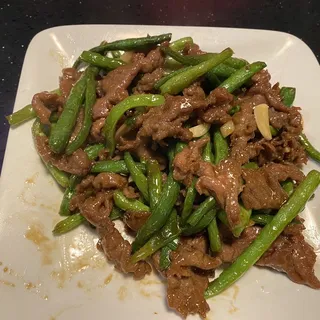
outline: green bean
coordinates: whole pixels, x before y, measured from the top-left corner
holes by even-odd
[[[163,77],[155,83],[154,88],[157,90],[166,82],[170,79],[177,75],[190,69],[193,66],[189,66],[189,67],[180,68],[180,69],[174,71]]]
[[[210,163],[214,163],[214,156],[212,152],[212,144],[210,139],[207,144],[205,146],[203,150],[202,158],[204,162],[205,161]],[[210,137],[209,134],[208,136]]]
[[[292,180],[289,180],[285,181],[283,184],[282,182],[282,187],[288,195],[290,197],[294,191],[294,184]]]
[[[116,68],[125,64],[122,60],[115,59],[104,56],[98,53],[87,51],[83,51],[80,57],[81,60],[90,64],[97,67],[111,70]]]
[[[180,187],[179,183],[174,180],[172,171],[170,171],[167,180],[164,185],[162,194],[156,207],[153,211],[151,215],[143,226],[139,230],[135,239],[132,245],[133,252],[135,252],[139,249],[158,231],[162,228],[168,219],[173,208],[177,200],[179,195]]]
[[[216,204],[215,198],[211,196],[210,196],[206,198],[199,206],[190,216],[187,221],[187,222],[189,225],[194,226],[198,224],[198,223],[201,219],[206,213],[214,208]]]
[[[58,120],[60,115],[59,112],[52,112],[50,116],[49,120],[51,124],[56,123]]]
[[[21,124],[26,121],[33,119],[36,117],[36,113],[33,108],[31,104],[30,104],[28,105],[27,105],[23,108],[15,112],[10,115],[6,116],[7,121],[8,121],[11,126],[15,126]]]
[[[220,252],[221,250],[222,244],[221,246],[221,241],[217,224],[216,217],[214,217],[214,218],[211,222],[208,227],[208,236],[209,240],[210,248],[212,252]]]
[[[83,124],[78,134],[74,140],[67,145],[65,152],[68,156],[74,152],[83,145],[89,135],[92,123],[92,108],[96,101],[96,85],[95,78],[97,74],[98,70],[97,68],[93,68],[88,72],[87,77],[85,97],[85,101],[84,114]]]
[[[67,188],[69,185],[69,175],[62,171],[57,168],[50,163],[45,161],[38,151],[37,149],[37,151],[41,159],[54,179],[58,184],[64,188]],[[34,141],[34,142],[37,147],[36,138],[38,136],[45,136],[41,129],[41,125],[39,120],[37,119],[36,119],[33,124],[32,129],[32,134]]]
[[[10,115],[6,116],[6,118],[10,126],[17,126],[25,122],[26,121],[36,118],[36,113],[33,108],[31,103],[28,105],[27,105],[23,108],[15,112]],[[51,91],[51,93],[55,93],[60,95],[60,89],[56,89],[56,90]]]
[[[287,106],[287,107],[291,107],[294,101],[296,92],[296,89],[291,87],[282,87],[280,91],[280,94],[283,104]]]
[[[59,211],[59,215],[64,216],[68,216],[72,214],[69,208],[70,202],[75,192],[76,185],[81,181],[81,178],[75,175],[71,175],[69,181],[69,185],[66,189],[61,203]]]
[[[257,163],[255,162],[249,162],[245,164],[241,167],[248,169],[258,169],[259,167]]]
[[[186,44],[189,43],[189,44],[193,44],[193,40],[192,37],[184,37],[170,43],[170,48],[175,51],[180,51],[184,49]]]
[[[235,69],[239,69],[249,64],[248,61],[245,60],[240,58],[232,57],[228,59],[224,62],[224,63],[229,66]]]
[[[188,236],[198,233],[202,231],[209,226],[213,219],[215,218],[216,214],[216,208],[213,208],[204,215],[198,223],[197,225],[193,226],[185,227],[183,230],[183,235]]]
[[[126,198],[123,193],[119,190],[116,190],[114,193],[113,198],[116,206],[122,210],[127,211],[150,211],[150,208],[138,200]]]
[[[272,126],[271,125],[269,126],[271,134],[273,137],[278,135],[279,131],[280,130],[278,130]]]
[[[218,217],[220,220],[222,222],[231,229],[232,232],[235,237],[239,237],[244,229],[246,228],[249,223],[252,211],[251,209],[247,209],[242,205],[240,203],[240,214],[239,219],[240,219],[239,223],[232,228],[231,228],[225,211],[221,209],[218,213]]]
[[[86,152],[89,159],[90,160],[95,160],[99,155],[99,153],[106,147],[102,144],[97,144],[93,145],[90,145],[83,150]]]
[[[252,266],[256,263],[283,231],[288,224],[297,216],[304,207],[309,199],[315,191],[320,182],[320,173],[313,169],[300,184],[289,199],[280,209],[277,214],[273,217],[272,221],[265,226],[257,236],[250,246],[226,269],[221,273],[217,279],[210,283],[205,293],[205,298],[210,298],[220,293],[232,285],[236,281]]]
[[[162,190],[162,177],[159,165],[157,161],[155,160],[151,160],[147,161],[147,175],[149,192],[150,204],[151,211],[154,211],[158,203],[161,196]]]
[[[159,266],[161,271],[168,269],[171,264],[170,253],[171,255],[172,249],[168,246],[166,246],[161,248],[160,255]]]
[[[173,156],[174,155],[175,155],[183,151],[183,150],[187,145],[187,143],[180,141],[176,143],[176,146],[174,152]],[[170,162],[172,162],[171,160],[173,160],[174,159],[170,159],[170,160]]]
[[[206,53],[208,54],[194,55],[184,55],[171,49],[171,48],[166,47],[162,47],[162,50],[168,55],[183,65],[190,66],[194,66],[209,60],[216,57],[217,55],[218,54]],[[214,74],[219,77],[227,78],[228,77],[236,71],[236,69],[222,63],[207,71],[210,72]]]
[[[164,64],[164,68],[170,70],[174,70],[179,69],[183,67],[184,66],[169,56],[166,56]]]
[[[116,220],[124,218],[123,217],[123,211],[117,207],[113,206],[112,210],[109,216],[109,219],[112,221]]]
[[[265,225],[271,222],[274,216],[269,214],[261,213],[254,213],[253,215],[252,213],[251,220],[256,224],[261,225]],[[295,218],[290,224],[301,224],[301,222],[299,219]]]
[[[56,225],[52,231],[53,235],[57,236],[68,232],[74,229],[83,223],[83,222],[87,220],[79,213],[78,213],[70,216],[56,224]]]
[[[251,220],[257,224],[261,225],[265,225],[271,222],[273,218],[273,216],[268,214],[258,213],[254,213],[256,214],[252,214],[251,219]]]
[[[173,77],[163,84],[160,88],[162,94],[168,93],[169,94],[177,94],[201,76],[208,72],[210,70],[218,65],[231,56],[234,52],[229,48],[227,48],[218,55],[209,60],[203,62],[199,64],[194,66],[188,70]]]
[[[128,175],[129,171],[126,164],[124,160],[103,160],[105,161],[100,161],[93,164],[91,168],[91,172],[96,173],[105,172],[109,172],[123,174]],[[136,162],[136,167],[137,165],[138,169],[144,173],[146,172],[146,167],[144,164]]]
[[[156,160],[148,160],[147,163],[148,181],[149,193],[151,212],[155,209],[158,202],[161,196],[162,188],[162,177],[159,165]],[[160,258],[160,269],[167,269],[171,263],[170,258],[170,254],[172,250],[171,247],[175,245],[174,240],[167,245],[161,249]]]
[[[320,162],[320,153],[310,142],[304,133],[301,133],[299,136],[299,141],[306,151],[309,156],[314,160],[318,162]]]
[[[179,240],[178,238],[177,238],[173,240],[168,244],[161,249],[159,265],[161,270],[165,270],[168,269],[171,264],[171,261],[170,256],[171,252],[176,250],[178,248]]]
[[[176,210],[172,210],[169,214],[169,216],[164,226],[159,230],[137,251],[132,255],[131,260],[132,263],[135,263],[141,260],[144,260],[157,251],[168,244],[173,240],[177,238],[181,232],[178,225],[177,214]]]
[[[214,71],[215,67],[214,69],[212,69],[206,73],[206,78],[207,78],[212,89],[213,89],[219,86],[221,83],[220,79],[218,77]]]
[[[130,153],[125,151],[124,156],[124,160],[132,178],[140,192],[141,192],[145,200],[149,201],[148,183],[147,178],[142,172],[136,164],[133,159]]]
[[[228,113],[232,116],[236,113],[240,111],[241,109],[240,105],[237,105],[231,108],[231,109]]]
[[[170,49],[171,49],[175,51],[179,51],[183,50],[187,42],[188,43],[193,43],[193,39],[190,37],[186,37],[177,40],[173,42],[169,45]],[[181,68],[182,66],[181,64],[169,56],[168,55],[165,59],[164,67],[167,69],[171,69],[173,70]]]
[[[77,117],[79,111],[85,94],[86,87],[88,74],[90,74],[92,68],[90,66],[76,83],[71,90],[70,94],[66,102],[63,110],[56,124],[52,129],[49,139],[49,145],[52,151],[56,153],[62,153],[67,145],[73,130]]]
[[[151,46],[159,44],[165,41],[170,41],[173,34],[169,33],[167,34],[163,34],[156,36],[150,36],[138,38],[135,38],[119,40],[108,43],[104,43],[100,45],[89,50],[89,51],[103,54],[106,51],[121,50],[125,51],[138,50],[144,49]],[[73,68],[77,68],[81,62],[80,58],[78,58],[73,65]]]
[[[50,163],[47,162],[47,163],[43,161],[51,175],[54,179],[61,187],[66,188],[68,187],[69,183],[69,175],[63,171],[60,170],[56,167]]]
[[[136,38],[132,38],[121,40],[119,40],[101,45],[91,49],[90,51],[99,53],[103,52],[107,50],[119,50],[128,51],[142,49],[159,44],[166,41],[170,41],[171,39],[172,34],[170,33],[166,33],[168,34],[163,34],[155,36],[151,36]]]
[[[198,179],[194,178],[191,185],[187,188],[186,196],[184,202],[181,217],[181,224],[184,225],[187,221],[189,217],[192,212],[194,202],[197,192],[195,187],[197,180]]]
[[[121,53],[119,50],[113,50],[115,51],[111,51],[111,53],[112,57],[116,59],[120,58],[122,54]]]
[[[218,128],[214,131],[213,136],[214,156],[215,164],[219,164],[220,162],[228,157],[229,151],[228,143],[226,139],[222,135],[219,128]]]
[[[115,133],[116,125],[118,121],[123,115],[127,111],[133,108],[145,106],[152,107],[158,106],[164,103],[165,101],[164,97],[160,95],[146,94],[142,94],[140,95],[136,95],[130,96],[119,103],[112,108],[107,118],[106,119],[105,124],[103,129],[105,136],[107,147],[109,151],[109,155],[112,156],[114,152],[116,144],[115,139]]]
[[[222,87],[226,89],[227,91],[231,93],[242,86],[245,83],[255,74],[260,71],[267,66],[264,62],[255,62],[253,63],[245,66],[238,70],[234,73],[219,86]]]

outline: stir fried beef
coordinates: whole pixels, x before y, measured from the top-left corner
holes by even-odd
[[[259,152],[262,148],[257,144],[247,143],[255,137],[255,132],[257,131],[257,127],[253,112],[255,106],[265,102],[264,97],[260,95],[256,95],[252,97],[246,97],[239,100],[240,106],[240,111],[235,114],[232,118],[235,126],[235,130],[231,135],[231,152],[230,150],[231,157],[242,164],[246,163],[252,158],[258,155]]]
[[[195,82],[188,87],[183,90],[183,96],[191,98],[193,98],[201,100],[205,100],[206,96],[204,91],[201,86],[201,82]]]
[[[305,284],[315,289],[320,289],[320,282],[314,273],[314,266],[316,262],[316,255],[313,248],[306,242],[302,233],[304,226],[301,224],[296,224],[288,226],[283,232],[257,263],[257,265],[269,267],[281,272],[285,272],[292,281],[301,284]]]
[[[202,155],[201,153],[203,148],[209,140],[208,138],[203,138],[198,140],[190,142],[188,146],[175,156],[173,164],[174,168],[173,174],[174,178],[178,181],[183,181],[185,185],[189,186],[191,183],[194,175],[199,171],[202,159]]]
[[[137,192],[136,192],[135,188],[131,186],[128,186],[123,189],[123,193],[125,196],[126,197],[130,199],[138,199],[140,196],[141,195]]]
[[[115,228],[114,224],[110,219],[106,219],[106,223],[103,229],[100,230],[101,237],[100,241],[102,249],[108,260],[114,263],[116,269],[125,274],[132,273],[134,278],[137,280],[141,279],[147,274],[151,273],[151,267],[148,263],[144,261],[140,261],[136,263],[132,263],[130,260],[131,254],[131,247],[130,243],[126,240],[124,240],[119,231]]]
[[[194,43],[186,43],[185,47],[184,48],[183,53],[186,55],[196,55],[206,53],[200,49],[199,45],[198,45]]]
[[[307,163],[307,155],[303,147],[298,140],[298,136],[287,132],[282,132],[281,134],[270,141],[264,141],[261,145],[262,149],[258,156],[258,164],[261,165],[272,161],[277,162],[288,162],[293,163],[298,166],[300,166]]]
[[[154,72],[144,74],[142,78],[138,81],[137,86],[133,89],[134,94],[148,93],[154,91],[154,87],[155,83],[163,77],[164,71],[162,68],[158,68],[153,71]]]
[[[166,101],[164,105],[156,108],[152,108],[146,113],[138,117],[137,124],[140,128],[137,136],[138,138],[145,137],[152,137],[152,140],[159,142],[168,137],[172,137],[180,139],[184,141],[188,141],[192,139],[192,134],[189,129],[183,127],[184,122],[188,120],[193,111],[204,106],[206,102],[192,98],[188,98],[181,96],[167,96]]]
[[[224,263],[231,263],[237,259],[241,254],[252,242],[256,237],[260,231],[260,227],[253,226],[251,227],[245,228],[239,238],[234,238],[231,233],[222,229],[222,234],[221,234],[223,242],[222,246],[222,250],[216,255],[217,262]]]
[[[112,209],[113,204],[112,197],[112,192],[105,192],[99,191],[94,196],[90,196],[81,202],[79,209],[82,215],[93,225],[97,227],[104,226],[107,222]]]
[[[231,103],[234,99],[233,95],[229,93],[226,89],[222,88],[216,88],[215,90],[211,91],[207,98],[208,106],[206,110],[200,113],[200,116],[205,122],[215,124],[223,124],[231,120],[231,115],[230,117],[229,112],[232,107]]]
[[[281,188],[280,182],[287,180],[289,178],[298,182],[302,181],[304,177],[303,173],[295,166],[290,164],[280,164],[272,163],[258,169],[242,169],[242,176],[245,181],[245,185],[241,194],[241,198],[246,208],[259,210],[260,209],[279,209],[283,203],[287,200],[288,197],[285,191]]]
[[[241,168],[239,163],[229,158],[228,160],[222,161],[217,167],[207,162],[201,162],[200,168],[198,174],[199,178],[196,184],[196,189],[200,194],[213,195],[219,204],[225,211],[231,228],[239,223],[240,209],[238,201],[238,196],[241,190],[240,180],[241,174]]]
[[[59,169],[69,173],[77,175],[82,176],[86,175],[89,171],[91,166],[91,163],[86,153],[81,149],[76,150],[72,155],[68,156],[64,154],[60,155],[53,153],[48,144],[48,138],[44,136],[36,136],[36,147],[39,153],[45,162],[51,163]]]
[[[66,68],[62,70],[62,76],[60,77],[59,88],[61,92],[61,96],[65,99],[67,99],[73,86],[80,77],[81,75],[80,71],[79,73],[75,68]]]
[[[103,227],[110,214],[113,207],[113,190],[122,189],[127,185],[127,179],[117,174],[104,172],[99,174],[96,176],[90,175],[83,179],[77,187],[76,195],[71,199],[70,208],[74,212],[77,208],[83,216],[93,225],[97,227]]]
[[[138,231],[145,223],[149,217],[150,216],[150,212],[144,211],[127,211],[124,216],[124,222],[130,229],[134,231]]]
[[[113,190],[118,189],[122,189],[127,183],[126,179],[118,174],[110,173],[101,173],[96,176],[90,175],[84,179],[77,187],[77,194],[71,199],[70,209],[73,210],[79,209],[81,214],[92,224],[98,228],[100,238],[100,245],[104,253],[109,260],[115,264],[116,269],[124,273],[133,273],[134,279],[141,279],[147,274],[151,272],[151,266],[146,262],[139,262],[134,264],[130,262],[131,246],[127,240],[124,240],[119,231],[115,228],[114,224],[109,218],[113,205]]]
[[[127,182],[126,178],[123,177],[118,174],[112,173],[103,172],[103,173],[98,174],[95,178],[92,183],[93,187],[97,189],[122,189],[126,186]]]
[[[93,108],[93,119],[105,118],[112,107],[114,105],[120,102],[124,99],[128,97],[128,93],[127,89],[133,80],[139,72],[141,68],[140,62],[136,62],[128,65],[121,66],[111,71],[103,78],[102,83],[102,88],[106,95],[97,100],[97,101]]]
[[[304,284],[316,289],[320,289],[320,282],[314,274],[314,267],[316,260],[316,255],[312,247],[306,242],[302,233],[304,229],[303,224],[290,224],[268,250],[259,260],[256,264],[263,267],[269,267],[277,270],[286,273],[291,280],[297,283]],[[219,260],[223,263],[231,263],[251,244],[261,229],[258,227],[255,226],[246,228],[239,238],[233,238],[231,241],[224,243],[221,251],[217,256],[217,260]]]
[[[283,90],[278,83],[272,86],[270,75],[267,70],[260,71],[242,86],[231,93],[226,88],[210,86],[205,74],[199,77],[199,73],[185,85],[181,84],[178,95],[169,90],[161,97],[152,97],[152,102],[160,101],[157,106],[150,107],[147,103],[139,108],[134,105],[119,114],[119,118],[108,118],[113,107],[131,95],[150,94],[160,94],[166,90],[155,89],[155,84],[166,75],[169,63],[165,63],[166,57],[162,49],[171,43],[160,41],[161,45],[149,45],[125,53],[121,58],[126,63],[113,70],[102,69],[87,89],[95,90],[97,99],[92,108],[90,132],[81,141],[81,147],[70,155],[61,152],[64,148],[54,147],[52,141],[54,129],[63,121],[52,124],[61,114],[72,89],[81,76],[86,76],[87,72],[83,73],[74,68],[63,69],[60,79],[60,95],[43,91],[32,98],[32,106],[41,124],[37,120],[38,127],[33,127],[36,148],[43,161],[61,170],[76,176],[77,186],[72,186],[65,195],[64,204],[69,202],[69,209],[72,214],[78,213],[94,227],[99,237],[98,247],[119,272],[141,279],[152,271],[151,265],[167,280],[167,304],[183,317],[195,314],[205,319],[209,306],[204,297],[210,278],[215,276],[216,269],[234,262],[258,236],[262,229],[257,221],[257,214],[266,216],[266,221],[274,221],[270,215],[283,206],[289,198],[282,184],[291,180],[294,189],[305,180],[301,167],[307,162],[307,154],[299,140],[304,127],[300,107],[286,107],[282,101]],[[320,282],[314,274],[316,254],[303,235],[304,226],[302,218],[294,218],[275,241],[255,264],[260,267],[268,267],[287,274],[292,281],[320,290]],[[209,196],[216,199],[214,210],[226,212],[227,223],[219,213],[216,221],[221,241],[221,251],[214,252],[212,229],[203,223],[203,215],[195,227],[180,216],[207,213],[201,212],[203,201],[207,201]],[[174,223],[181,230],[177,247],[172,247],[173,243],[163,243],[170,251],[154,246],[154,237]],[[68,132],[69,143],[76,139],[84,126],[84,112],[88,110],[78,105]],[[211,136],[215,137],[218,129],[222,133],[228,146],[225,158],[213,165],[214,154],[208,154],[210,143],[219,149],[219,139],[213,141]],[[197,44],[187,43],[181,52],[183,58],[192,55],[194,60],[204,53]],[[161,195],[159,208],[168,207],[162,212],[154,211],[152,188],[160,188]],[[255,109],[259,104],[267,104],[269,114],[263,119],[258,119]],[[168,151],[182,141],[186,146],[169,161]],[[133,246],[122,235],[116,227],[121,222],[126,232],[135,238]],[[124,159],[124,151],[129,151],[137,165],[134,169]],[[274,129],[270,138],[261,128],[263,120]],[[108,160],[102,170],[122,173],[102,172],[90,172],[92,164],[98,171],[102,160]],[[142,239],[147,228],[152,241],[146,247]],[[193,127],[198,125],[209,132],[202,136]],[[233,125],[228,132],[220,128],[228,122]],[[255,216],[244,218],[243,207]],[[200,230],[203,225],[202,230],[187,237],[189,229]],[[148,260],[135,261],[149,252]],[[176,220],[165,221],[169,212]],[[119,221],[115,224],[110,220],[110,214]],[[141,175],[140,185],[135,178],[135,174]],[[168,195],[168,203],[164,203],[163,194]],[[141,192],[149,190],[149,199]],[[119,203],[115,195],[124,197]],[[108,128],[109,119],[114,124]],[[148,101],[151,95],[142,97]],[[81,103],[88,107],[87,100]],[[237,61],[230,59],[227,64]],[[118,208],[122,214],[116,215]],[[155,212],[159,215],[151,218]],[[168,253],[164,260],[163,253]],[[168,263],[164,269],[163,262]],[[105,141],[105,136],[111,140]]]
[[[209,310],[209,306],[204,298],[204,292],[208,284],[208,278],[200,272],[203,270],[214,270],[218,265],[216,259],[208,255],[208,248],[206,242],[206,240],[202,235],[194,238],[188,238],[182,239],[180,244],[177,250],[171,253],[172,264],[165,274],[168,283],[167,294],[167,298],[169,306],[175,309],[185,318],[188,314],[199,314],[203,319]]]
[[[264,96],[267,101],[268,105],[278,111],[288,113],[291,111],[281,102],[280,89],[278,83],[272,87],[270,83],[271,77],[267,70],[263,70],[252,76],[252,80],[254,83],[250,88],[248,92],[249,95],[253,95],[260,94]]]
[[[104,140],[103,134],[102,131],[103,128],[105,123],[105,118],[100,118],[93,122],[93,123],[90,130],[90,136],[93,140],[95,142],[103,142]]]
[[[141,59],[141,71],[144,73],[151,73],[158,68],[162,67],[164,63],[164,59],[162,51],[161,51],[160,47],[158,47],[155,49],[150,51],[145,58]]]
[[[50,124],[50,116],[52,111],[61,110],[62,110],[63,103],[63,99],[57,94],[44,91],[44,92],[39,93],[34,95],[33,99],[32,100],[32,106],[39,119],[41,123],[46,124]]]

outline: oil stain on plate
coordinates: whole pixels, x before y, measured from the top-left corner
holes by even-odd
[[[44,228],[41,224],[37,223],[32,223],[34,224],[29,225],[28,229],[25,234],[25,238],[29,240],[34,243],[37,247],[37,251],[41,252],[41,256],[42,264],[44,265],[48,265],[52,264],[53,260],[52,255],[53,251],[57,248],[57,243],[54,241],[48,238],[43,232]]]

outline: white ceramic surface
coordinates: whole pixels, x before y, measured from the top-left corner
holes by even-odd
[[[10,131],[0,183],[0,319],[46,320],[105,319],[180,319],[175,313],[168,310],[165,303],[165,288],[158,276],[152,276],[138,283],[117,273],[113,268],[95,248],[97,238],[93,232],[83,227],[56,239],[51,234],[52,228],[59,219],[58,210],[62,192],[47,173],[34,149],[30,129],[32,123],[28,122],[16,129]],[[30,44],[25,59],[14,109],[18,110],[29,102],[35,92],[57,88],[61,68],[69,66],[83,50],[94,46],[102,41],[172,32],[174,39],[189,35],[205,50],[218,52],[228,46],[233,48],[236,55],[251,61],[261,60],[266,62],[275,82],[279,81],[283,85],[297,87],[297,94],[295,104],[303,108],[305,132],[320,150],[319,129],[320,74],[318,62],[309,48],[299,39],[288,34],[270,31],[219,28],[106,25],[60,26],[37,34]],[[211,309],[207,319],[238,319],[242,320],[265,319],[319,319],[320,292],[291,282],[285,275],[265,269],[252,268],[236,285],[221,295],[209,301]],[[320,255],[319,218],[320,194],[318,190],[315,199],[308,203],[303,215],[306,219],[307,237]],[[317,168],[315,164],[310,163],[305,169]],[[320,263],[315,266],[320,275]]]

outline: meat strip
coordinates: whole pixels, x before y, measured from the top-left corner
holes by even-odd
[[[102,80],[101,86],[106,95],[99,99],[98,99],[93,107],[93,119],[96,120],[100,118],[105,118],[108,114],[112,107],[114,105],[120,102],[124,99],[128,97],[128,93],[127,89],[133,80],[139,72],[141,68],[140,62],[136,62],[128,65],[121,66],[109,72]]]
[[[150,216],[150,212],[144,211],[127,211],[124,216],[123,222],[132,230],[136,232],[143,226],[149,217]]]
[[[65,155],[66,154],[59,155],[52,152],[48,144],[48,138],[44,136],[36,136],[36,147],[39,153],[45,162],[51,163],[59,169],[66,172],[77,175],[81,176],[85,176],[89,171],[91,166],[91,162],[88,158],[87,154],[81,149],[76,150],[74,153],[69,156]]]
[[[125,274],[132,273],[135,280],[141,279],[146,275],[151,273],[151,267],[148,263],[144,261],[140,261],[136,263],[132,263],[130,260],[131,256],[131,244],[126,240],[124,240],[119,231],[115,227],[114,223],[107,219],[103,229],[98,230],[101,237],[100,242],[101,247],[108,260],[114,263],[116,269],[121,272]]]
[[[61,95],[64,99],[65,100],[67,99],[74,84],[77,82],[81,75],[80,71],[79,73],[75,68],[64,68],[62,71],[62,75],[60,78],[59,84],[59,88],[61,92]]]
[[[196,184],[196,188],[199,193],[214,196],[219,204],[225,211],[231,228],[237,225],[240,221],[240,209],[238,201],[238,196],[241,190],[241,165],[233,159],[228,159],[220,162],[218,166],[213,165],[210,163],[202,161],[198,173],[199,178]]]
[[[52,111],[61,110],[62,110],[63,104],[63,98],[58,95],[54,93],[50,93],[46,91],[43,92],[39,93],[38,93],[33,96],[32,102],[32,106],[35,112],[41,123],[46,124],[50,124],[50,120],[49,122],[50,116]]]
[[[248,209],[279,209],[288,197],[287,193],[284,191],[279,182],[285,181],[289,178],[298,182],[301,182],[304,178],[304,174],[295,166],[291,164],[280,164],[272,163],[258,169],[242,169],[242,176],[245,182],[245,184],[241,196],[244,206]]]

